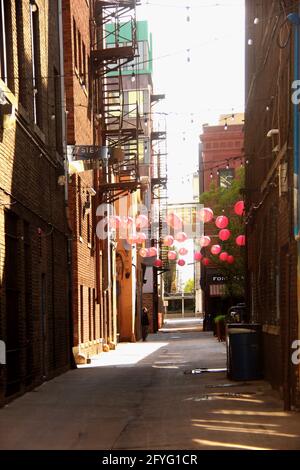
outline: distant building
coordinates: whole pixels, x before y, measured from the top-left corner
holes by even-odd
[[[244,125],[242,121],[244,116],[241,112],[237,114],[221,116],[218,125],[204,125],[202,133],[200,137],[201,144],[199,148],[199,169],[200,187],[201,193],[209,190],[210,184],[213,182],[222,187],[228,187],[235,176],[236,169],[240,167],[244,162],[244,138],[243,129]]]
[[[205,124],[200,136],[199,155],[199,182],[200,198],[202,193],[209,191],[212,182],[216,187],[229,188],[233,181],[239,168],[244,165],[244,113],[237,113],[220,116],[218,125],[211,125]],[[225,279],[217,266],[211,264],[208,266],[201,266],[201,286],[203,293],[203,307],[207,317],[227,312],[228,307],[234,302],[243,301],[243,298],[232,299],[228,298],[224,298],[225,288]],[[207,235],[217,236],[218,230],[210,224],[209,231],[205,224],[204,233]]]

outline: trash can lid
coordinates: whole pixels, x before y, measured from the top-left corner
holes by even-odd
[[[229,328],[228,330],[228,334],[233,334],[250,333],[256,333],[256,331],[251,329],[243,328]]]

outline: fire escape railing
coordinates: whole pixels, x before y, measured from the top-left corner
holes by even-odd
[[[95,4],[94,19],[97,41],[91,52],[91,62],[93,70],[94,78],[98,80],[101,92],[100,107],[100,113],[102,117],[102,142],[109,150],[110,181],[100,186],[105,199],[112,203],[123,194],[134,191],[141,186],[139,175],[139,137],[143,131],[139,115],[138,102],[135,109],[127,110],[124,99],[123,80],[123,74],[124,66],[133,61],[137,53],[136,14],[135,8],[137,1],[127,0],[116,1],[112,0],[103,1],[97,0]]]
[[[163,245],[163,240],[167,233],[167,227],[166,223],[168,198],[167,187],[167,142],[166,138],[167,134],[166,129],[166,120],[158,119],[160,120],[156,121],[151,133],[151,137],[152,157],[153,161],[151,179],[152,198],[155,204],[155,200],[159,205],[158,235],[159,241],[160,257],[163,263],[163,268],[168,269],[169,265],[168,254],[168,248]]]

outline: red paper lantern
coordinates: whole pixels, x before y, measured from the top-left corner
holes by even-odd
[[[188,254],[188,250],[184,247],[183,247],[179,249],[179,254],[183,256],[184,256]]]
[[[186,241],[188,237],[187,236],[185,232],[178,232],[175,236],[176,241],[182,243]]]
[[[220,230],[219,234],[219,238],[223,241],[227,241],[230,237],[231,235],[231,231],[227,229],[224,229]]]
[[[157,248],[153,247],[150,247],[149,250],[149,255],[150,257],[157,256]]]
[[[234,206],[234,211],[236,215],[241,216],[244,214],[245,207],[244,202],[245,201],[238,201]]]
[[[144,258],[149,256],[148,253],[148,249],[145,248],[141,248],[139,251],[139,255]]]
[[[236,244],[239,246],[245,246],[246,240],[246,239],[245,235],[239,235],[236,239]]]
[[[136,217],[136,227],[140,228],[144,228],[148,226],[148,217],[146,215],[142,214],[141,214]]]
[[[222,252],[221,254],[220,252],[219,259],[222,261],[227,261],[228,255],[228,253],[226,252]]]
[[[211,248],[211,253],[214,255],[218,255],[221,251],[221,246],[219,245],[213,245]]]
[[[230,255],[228,255],[227,259],[227,263],[230,264],[234,264],[235,261],[234,256]]]
[[[162,263],[163,264],[161,259],[157,259],[156,261],[155,259],[154,266],[158,268],[162,267]]]
[[[225,229],[228,225],[229,221],[227,217],[225,216],[218,216],[216,219],[215,225],[219,228],[221,229]]]
[[[198,213],[198,218],[201,222],[205,223],[209,223],[213,219],[214,215],[212,209],[208,208],[202,208]]]
[[[171,260],[176,260],[177,256],[177,253],[174,251],[169,251],[168,254],[168,259]]]
[[[179,267],[180,266],[184,266],[186,263],[184,259],[179,259],[178,262]]]
[[[208,266],[210,263],[210,259],[208,258],[203,258],[202,263],[204,264],[202,265]]]
[[[173,236],[169,235],[168,235],[164,238],[163,243],[164,244],[162,245],[167,246],[169,247],[173,245],[174,241],[174,240]]]
[[[197,261],[201,261],[202,257],[203,259],[203,254],[202,256],[201,252],[195,252],[194,255],[194,260]]]
[[[178,229],[177,230],[181,229],[183,224],[182,220],[179,216],[174,213],[171,213],[167,215],[166,220],[167,224],[174,229]]]
[[[205,247],[209,246],[209,245],[211,242],[211,240],[209,236],[202,236],[200,239],[200,245],[201,247]]]

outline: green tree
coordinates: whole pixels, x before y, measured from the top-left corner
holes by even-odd
[[[190,279],[185,283],[184,290],[185,293],[193,293],[194,289],[194,279],[192,278]]]
[[[218,256],[214,256],[210,254],[210,247],[206,248],[206,256],[210,257],[214,265],[218,267],[223,276],[227,278],[226,289],[225,295],[232,297],[244,295],[245,260],[245,247],[240,247],[236,245],[235,240],[238,235],[245,233],[245,229],[243,217],[237,216],[234,212],[234,205],[237,201],[242,199],[242,190],[244,186],[244,169],[237,170],[237,176],[233,181],[229,188],[218,187],[212,182],[210,190],[202,194],[200,198],[200,203],[206,207],[210,207],[213,210],[215,217],[219,215],[226,215],[229,219],[229,224],[227,228],[231,231],[231,237],[226,241],[221,241],[218,237],[219,229],[216,227],[214,222],[205,225],[205,234],[210,236],[212,240],[212,244],[220,244],[223,250],[234,256],[236,262],[231,265],[225,262],[220,261]]]

